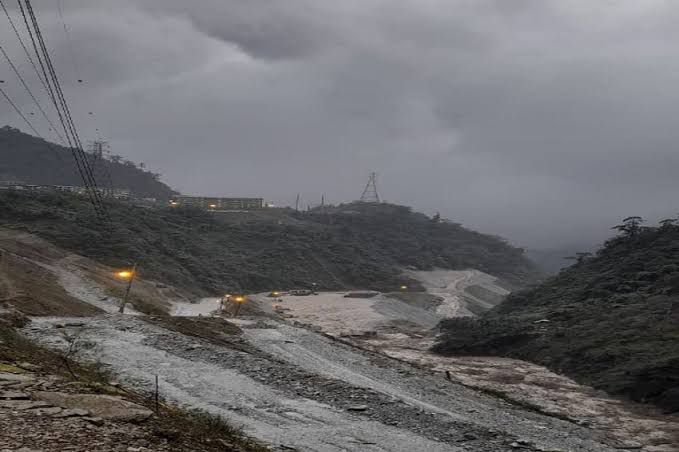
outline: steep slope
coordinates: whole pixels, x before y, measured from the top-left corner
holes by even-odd
[[[668,223],[659,228],[644,228],[611,240],[593,257],[585,258],[534,289],[510,295],[504,302],[478,319],[451,319],[442,323],[443,335],[435,350],[444,354],[484,354],[507,356],[534,361],[612,393],[626,395],[636,400],[655,402],[669,411],[679,411],[679,227]]]
[[[0,194],[0,224],[34,233],[67,249],[112,266],[125,266],[136,260],[146,276],[200,295],[213,295],[227,291],[257,291],[311,286],[314,282],[319,289],[365,288],[381,290],[393,290],[406,282],[416,288],[417,283],[403,276],[403,267],[410,266],[416,269],[443,268],[482,268],[515,284],[521,284],[535,275],[529,262],[520,251],[498,239],[473,232],[452,224],[439,223],[400,206],[379,206],[362,212],[353,210],[365,206],[351,206],[332,213],[299,214],[282,210],[281,217],[240,222],[224,221],[218,216],[203,211],[182,209],[145,209],[114,201],[109,204],[112,222],[98,222],[84,199],[66,195],[7,193]]]
[[[82,185],[82,183],[70,151],[63,147],[24,133],[8,126],[0,128],[0,180],[20,181],[27,184],[48,185]],[[152,197],[160,199],[168,199],[174,194],[173,190],[158,180],[156,175],[136,167],[133,163],[128,161],[121,163],[103,159],[94,160],[92,154],[86,154],[91,161],[101,186],[108,184],[107,170],[114,188],[129,189],[138,197]]]
[[[533,263],[525,257],[523,250],[509,245],[504,239],[464,228],[460,224],[412,211],[409,207],[390,204],[352,203],[335,207],[316,209],[305,217],[308,221],[329,227],[345,242],[359,241],[376,258],[383,257],[399,265],[422,270],[432,270],[436,268],[456,270],[476,269],[501,278],[507,283],[519,286],[534,281],[538,273]]]

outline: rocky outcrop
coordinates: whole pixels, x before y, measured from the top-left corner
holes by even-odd
[[[0,323],[4,324],[4,325],[16,328],[20,328],[24,326],[30,322],[30,319],[25,315],[16,309],[11,305],[4,305],[0,304]]]
[[[153,415],[152,411],[140,405],[136,404],[115,396],[100,394],[71,394],[56,392],[39,391],[32,394],[33,399],[40,401],[44,401],[56,406],[73,410],[81,410],[86,411],[84,415],[89,414],[105,419],[132,422],[138,422],[146,420]]]

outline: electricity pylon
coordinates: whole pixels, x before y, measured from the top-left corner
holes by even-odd
[[[373,203],[381,203],[380,198],[377,190],[376,183],[376,179],[377,175],[375,172],[371,172],[369,178],[369,180],[360,198],[360,202]]]

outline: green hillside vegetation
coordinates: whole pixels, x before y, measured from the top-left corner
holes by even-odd
[[[125,266],[137,260],[145,277],[176,286],[196,295],[214,295],[229,291],[255,291],[309,287],[315,282],[320,290],[352,288],[392,290],[407,281],[402,278],[401,269],[406,266],[427,270],[436,266],[453,269],[474,267],[486,270],[517,285],[536,277],[532,265],[519,250],[494,237],[479,234],[456,225],[432,220],[405,207],[389,205],[349,205],[333,210],[297,213],[289,209],[280,209],[277,216],[265,216],[240,222],[215,214],[193,209],[175,208],[150,209],[119,202],[108,202],[112,222],[101,224],[84,198],[62,194],[34,194],[6,191],[0,194],[0,225],[34,233],[60,246],[114,267]]]
[[[11,181],[20,181],[27,184],[46,185],[82,185],[73,157],[69,149],[53,144],[10,127],[1,127],[0,132],[0,180]],[[170,198],[174,192],[171,188],[158,180],[160,175],[143,170],[133,163],[118,156],[111,156],[113,160],[105,159],[95,159],[92,154],[86,153],[97,176],[100,186],[108,186],[108,173],[110,176],[113,188],[130,189],[136,197],[149,197],[165,200]]]
[[[476,319],[451,319],[442,323],[442,339],[435,347],[435,351],[446,355],[477,354],[508,356],[537,362],[607,392],[629,396],[634,400],[655,402],[669,412],[679,411],[679,227],[670,219],[657,228],[641,228],[639,217],[632,217],[619,227],[621,235],[608,241],[596,255],[580,254],[576,263],[536,288],[512,294],[500,305]]]

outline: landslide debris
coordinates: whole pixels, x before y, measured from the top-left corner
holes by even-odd
[[[509,295],[505,301],[479,318],[450,319],[441,323],[442,335],[434,350],[444,355],[498,355],[533,361],[570,376],[579,381],[614,394],[621,394],[638,401],[655,403],[669,413],[679,410],[679,227],[667,221],[663,226],[656,228],[639,228],[610,240],[593,256],[582,255],[578,263],[562,271],[536,288]]]
[[[139,393],[129,391],[118,384],[110,382],[108,374],[96,365],[78,364],[62,354],[40,347],[29,341],[5,324],[0,322],[0,450],[38,450],[42,451],[93,450],[104,452],[196,451],[203,452],[229,451],[240,452],[260,452],[266,449],[243,436],[240,431],[214,416],[201,412],[187,412],[161,402],[156,413],[153,399]],[[69,361],[69,368],[72,374],[66,370],[65,360]]]

